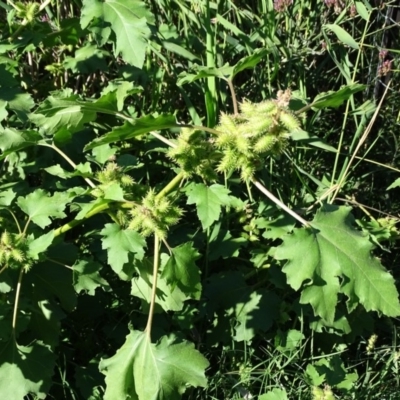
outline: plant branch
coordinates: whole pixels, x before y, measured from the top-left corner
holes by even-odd
[[[159,238],[157,234],[155,234],[154,246],[154,250],[153,273],[153,277],[152,286],[151,299],[149,312],[147,324],[145,330],[147,336],[150,342],[151,340],[151,331],[154,313],[156,296],[157,284],[159,264]]]
[[[238,104],[236,95],[232,80],[230,79],[226,79],[226,81],[229,87],[231,94],[233,107],[234,111],[234,115],[237,116],[239,113],[238,108]]]
[[[111,205],[110,203],[105,203],[107,204],[101,204],[96,207],[85,215],[85,217],[79,220],[73,219],[75,220],[70,221],[64,225],[54,231],[54,237],[56,237],[83,223],[88,219],[97,214],[101,213],[101,212],[109,210]],[[120,203],[119,207],[124,208],[132,208],[134,204],[130,202],[126,202],[121,204]]]
[[[175,189],[176,186],[180,184],[180,183],[184,178],[185,176],[183,171],[182,171],[174,177],[157,195],[156,198],[161,198],[165,196]]]
[[[258,181],[254,179],[253,178],[252,182],[256,187],[272,201],[295,219],[300,222],[303,226],[307,227],[311,227],[310,223],[309,222],[305,220],[292,210],[282,202],[270,192]]]
[[[20,271],[17,284],[16,291],[14,307],[13,312],[12,327],[14,338],[16,335],[16,331],[15,333],[16,327],[16,323],[18,308],[20,293],[22,281],[23,274],[24,272],[24,268],[21,268]]]
[[[63,151],[53,144],[42,143],[38,143],[43,146],[52,148],[54,150],[62,156],[75,170],[77,169],[77,165],[66,155]],[[89,178],[85,178],[83,179],[87,182],[90,187],[95,188],[96,188],[96,186]]]

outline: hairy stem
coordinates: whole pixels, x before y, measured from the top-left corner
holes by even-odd
[[[16,323],[18,308],[20,294],[22,279],[24,271],[23,267],[22,269],[21,267],[20,271],[17,284],[16,291],[14,307],[13,312],[12,327],[14,338],[16,335]]]
[[[258,181],[254,179],[253,178],[252,182],[256,187],[272,201],[281,208],[298,221],[304,226],[307,227],[311,227],[310,223],[309,222],[305,220],[292,210],[282,202],[270,192]]]
[[[176,188],[184,178],[184,172],[182,171],[171,180],[157,195],[156,198],[161,198],[165,196]]]
[[[52,148],[54,150],[62,156],[76,171],[77,166],[63,151],[53,144],[42,144],[44,143],[40,144],[40,145]],[[84,178],[84,179],[88,184],[90,187],[94,188],[97,186],[88,178]]]
[[[147,323],[145,330],[147,336],[150,342],[151,340],[151,331],[154,313],[156,296],[157,284],[158,277],[159,261],[159,237],[155,233],[154,248],[153,274],[152,289],[150,306],[148,318]]]
[[[233,108],[234,110],[234,114],[236,117],[239,113],[238,108],[238,104],[236,95],[232,80],[230,79],[225,80],[227,81],[231,93]]]
[[[54,236],[56,237],[83,223],[88,219],[104,211],[108,211],[111,206],[110,202],[105,204],[101,204],[96,207],[85,215],[85,217],[79,220],[73,219],[75,220],[70,221],[64,225],[54,231]],[[133,207],[133,203],[129,202],[126,202],[121,204],[120,203],[119,207],[124,208],[128,208],[128,209]]]

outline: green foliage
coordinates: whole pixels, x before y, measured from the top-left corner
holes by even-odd
[[[390,48],[386,12],[365,2],[350,3],[305,1],[208,2],[116,0],[2,2],[0,49],[0,399],[24,400],[40,398],[136,400],[181,399],[194,400],[254,398],[265,400],[382,398],[386,386],[398,391],[397,319],[400,314],[398,291],[398,210],[396,168],[396,114],[399,99],[393,95],[387,108],[377,101],[381,94],[375,82],[397,67],[397,50]],[[388,47],[377,54],[376,42]],[[376,128],[372,140],[367,135]]]
[[[311,229],[296,229],[294,233],[284,238],[284,242],[275,253],[275,258],[290,260],[283,269],[291,286],[296,290],[300,288],[304,281],[311,280],[303,289],[300,302],[312,304],[315,313],[325,320],[328,324],[332,324],[335,318],[335,311],[339,293],[344,293],[347,297],[347,307],[349,312],[353,311],[359,302],[368,310],[375,310],[389,316],[397,316],[400,312],[400,305],[393,277],[380,265],[379,261],[371,256],[372,246],[366,238],[353,228],[353,218],[349,215],[350,209],[345,207],[339,208],[328,206],[321,210],[314,218]],[[297,257],[301,252],[305,252],[302,258]]]
[[[172,399],[179,399],[186,388],[187,383],[193,386],[206,386],[204,371],[208,364],[202,355],[191,344],[183,342],[179,343],[174,337],[164,337],[156,344],[151,343],[144,333],[133,331],[127,337],[124,344],[113,357],[102,361],[99,368],[106,374],[107,389],[105,393],[104,399],[129,398],[141,400],[165,398]]]

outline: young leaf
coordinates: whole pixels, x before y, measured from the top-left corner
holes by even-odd
[[[253,52],[250,56],[247,56],[238,61],[236,65],[233,68],[232,75],[231,73],[230,79],[234,79],[232,78],[237,75],[237,74],[245,69],[254,68],[269,52],[270,51],[265,48],[261,49],[258,49]]]
[[[235,307],[235,313],[237,324],[235,328],[236,333],[234,337],[235,341],[245,341],[247,342],[253,339],[258,331],[266,331],[271,327],[278,314],[280,300],[274,293],[268,292],[265,290],[261,290],[254,292],[251,288],[246,286],[237,297]]]
[[[359,301],[367,311],[377,311],[392,317],[400,315],[400,305],[393,277],[384,269],[377,259],[371,256],[372,245],[366,236],[354,229],[354,220],[350,213],[351,209],[347,207],[324,206],[317,214],[312,223],[313,229],[295,229],[293,234],[285,236],[283,244],[276,249],[275,258],[279,260],[288,260],[283,269],[287,276],[288,283],[297,291],[305,281],[310,281],[302,291],[300,302],[311,304],[315,313],[328,322],[333,324],[338,293],[343,292],[348,298],[348,304],[349,312]],[[343,279],[340,287],[339,277]]]
[[[84,29],[93,18],[100,18],[109,23],[116,36],[115,56],[122,52],[123,60],[139,68],[143,67],[147,45],[146,39],[150,36],[150,29],[146,22],[152,23],[154,19],[151,13],[146,7],[145,2],[138,0],[105,0],[103,3],[96,0],[83,0],[83,6],[81,24]]]
[[[66,214],[63,212],[69,200],[69,197],[67,193],[56,192],[51,198],[43,189],[38,189],[24,197],[20,196],[17,200],[17,203],[21,210],[26,213],[33,222],[42,228],[44,228],[51,223],[50,217],[61,218],[66,217]]]
[[[190,83],[200,79],[212,77],[225,78],[233,73],[233,67],[229,66],[229,64],[225,64],[225,65],[219,68],[200,66],[195,65],[194,70],[197,72],[191,74],[184,71],[180,73],[178,77],[177,83],[178,87],[188,83]]]
[[[91,44],[87,43],[84,47],[79,48],[75,53],[75,57],[65,57],[63,63],[64,69],[71,69],[74,73],[83,74],[89,74],[94,72],[98,70],[103,71],[107,70],[107,64],[104,58],[107,53],[99,49],[95,46]]]
[[[397,178],[394,182],[393,181],[386,190],[390,190],[400,186],[400,178]]]
[[[13,201],[16,195],[16,194],[12,189],[8,189],[0,192],[0,208],[4,207],[8,207]]]
[[[86,110],[77,102],[78,96],[71,94],[69,90],[65,90],[48,97],[41,105],[36,112],[30,115],[30,120],[42,130],[46,135],[50,136],[54,135],[59,131],[67,131],[70,133],[74,133],[82,130],[85,124],[96,119],[96,113],[90,110]]]
[[[110,223],[105,225],[105,226],[100,233],[103,237],[102,242],[102,248],[107,250],[108,258],[108,262],[113,270],[118,274],[122,272],[123,265],[129,261],[128,253],[133,253],[138,260],[142,259],[144,255],[144,248],[146,245],[145,239],[136,232],[132,230],[122,229],[119,225]]]
[[[274,388],[273,390],[260,396],[259,395],[259,400],[288,400],[287,394],[285,390],[283,389]]]
[[[173,288],[178,287],[186,294],[195,294],[200,295],[200,290],[201,286],[199,269],[195,263],[195,261],[201,256],[193,246],[193,242],[189,242],[172,249],[172,254],[169,258],[164,267],[161,277],[165,279],[168,284]]]
[[[7,342],[2,342],[0,349],[0,357],[1,361],[0,368],[0,398],[10,400],[20,400],[29,394],[34,394],[44,399],[52,382],[51,378],[54,372],[55,360],[55,356],[48,347],[38,342],[34,343],[29,346],[18,346],[13,338]]]
[[[93,104],[97,106],[103,107],[107,107],[111,108],[111,104],[118,111],[122,111],[126,97],[132,94],[141,92],[142,88],[134,86],[132,82],[124,81],[112,81],[102,92],[102,96]]]
[[[31,130],[20,131],[13,128],[0,128],[0,149],[2,152],[0,156],[0,160],[4,158],[11,153],[17,152],[23,149],[31,146],[37,143],[43,138],[38,132]]]
[[[37,260],[39,258],[39,254],[45,252],[47,249],[51,244],[54,238],[54,231],[52,230],[47,233],[38,237],[38,238],[30,240],[28,238],[28,256],[32,258]]]
[[[156,298],[155,300],[157,305],[161,307],[165,311],[178,311],[182,310],[184,306],[184,302],[192,297],[199,299],[201,287],[200,283],[192,289],[194,293],[190,293],[191,296],[185,293],[177,286],[173,288],[167,284],[166,280],[159,276],[157,283]],[[139,298],[143,300],[142,305],[143,310],[149,311],[148,309],[151,299],[153,284],[153,266],[150,259],[146,259],[141,262],[134,263],[139,271],[139,276],[132,279],[131,295]],[[163,263],[165,258],[162,257]]]
[[[72,272],[71,270],[60,265],[56,264],[51,261],[45,261],[35,265],[27,275],[24,282],[31,283],[34,297],[40,299],[57,299],[56,303],[60,303],[63,309],[69,312],[73,310],[76,306],[77,297],[73,287],[71,284],[72,280]]]
[[[126,122],[120,127],[116,127],[110,132],[99,138],[94,140],[84,147],[84,151],[92,149],[98,146],[119,141],[128,140],[140,135],[148,133],[152,131],[167,129],[167,128],[180,127],[176,122],[176,118],[171,114],[162,114],[157,117],[150,116],[146,116],[136,119],[132,123]]]
[[[321,93],[316,96],[311,106],[314,109],[319,109],[332,107],[337,108],[347,100],[354,94],[365,89],[367,86],[355,83],[350,85],[347,85],[335,92],[331,92]]]
[[[229,190],[222,185],[214,184],[209,187],[203,184],[190,184],[186,190],[188,197],[187,204],[196,204],[198,216],[202,224],[203,229],[206,230],[215,221],[219,218],[221,211],[221,205],[228,205],[230,201],[229,194]]]
[[[113,357],[101,361],[100,369],[106,376],[105,380],[107,385],[104,400],[126,399],[139,400],[180,400],[188,385],[205,387],[207,383],[204,372],[208,365],[208,361],[195,349],[193,344],[186,342],[177,343],[174,337],[164,337],[156,344],[151,343],[147,334],[133,330],[127,337],[124,344]]]
[[[352,48],[356,49],[360,48],[358,44],[351,35],[338,25],[334,24],[327,24],[323,27],[330,30],[336,35],[339,40],[340,41],[345,44]]]
[[[74,264],[73,269],[73,282],[76,292],[79,293],[82,291],[86,291],[91,296],[95,295],[95,289],[99,287],[109,287],[108,282],[100,276],[99,272],[103,266],[96,262],[88,260],[81,260]]]

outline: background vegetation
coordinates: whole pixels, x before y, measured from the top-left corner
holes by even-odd
[[[255,399],[266,400],[305,399],[400,399],[398,330],[399,238],[399,108],[397,3],[337,0],[186,1],[182,0],[85,0],[18,2],[0,1],[0,159],[0,398],[9,399]]]

